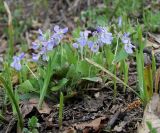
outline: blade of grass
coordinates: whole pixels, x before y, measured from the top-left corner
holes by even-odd
[[[128,73],[129,65],[127,63],[126,64],[124,60],[124,83],[128,84],[126,83],[128,83]],[[124,93],[126,90],[126,86],[124,86]]]
[[[23,120],[22,115],[20,111],[19,106],[16,99],[14,94],[12,90],[8,85],[4,78],[3,79],[2,75],[0,75],[0,81],[3,85],[3,86],[6,90],[9,96],[11,103],[13,103],[15,107],[17,114],[18,120],[18,124],[21,130],[23,129]]]
[[[114,87],[114,102],[116,100],[117,92],[117,85],[116,87],[117,83],[117,81],[114,77],[113,79]],[[116,68],[116,63],[114,66],[114,74],[115,76],[117,71]]]
[[[60,94],[60,98],[59,111],[59,128],[62,128],[62,124],[63,116],[63,108],[64,104],[63,106],[64,101],[64,97],[62,91]]]

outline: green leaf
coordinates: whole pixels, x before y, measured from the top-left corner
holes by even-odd
[[[88,77],[85,77],[81,79],[93,82],[98,82],[102,83],[102,79],[99,77],[90,77],[92,78]]]
[[[50,89],[53,91],[57,91],[61,89],[65,84],[66,86],[66,84],[68,81],[68,79],[64,78],[63,79],[59,81],[59,83],[55,86]]]
[[[120,51],[115,57],[113,61],[115,63],[117,63],[121,61],[122,60],[126,59],[128,56],[128,55],[124,49],[122,48]]]
[[[81,73],[83,76],[88,76],[89,74],[90,69],[90,65],[84,60],[82,60],[82,62],[81,60],[77,66],[77,72]]]
[[[19,92],[21,92],[25,93],[34,91],[35,92],[36,91],[29,80],[27,80],[21,84],[20,87]]]
[[[67,80],[68,79],[73,77],[73,74],[75,77],[77,70],[76,72],[76,68],[74,64],[71,64],[66,76]]]
[[[92,59],[99,64],[103,65],[104,63],[103,58],[104,60],[103,55],[102,53],[98,53],[94,55]]]
[[[28,127],[33,130],[33,129],[37,127],[38,123],[38,121],[37,117],[33,116],[29,119],[28,123]]]

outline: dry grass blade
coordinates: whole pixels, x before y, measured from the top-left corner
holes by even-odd
[[[158,68],[155,75],[155,93],[158,93],[159,86],[160,78],[160,68]]]
[[[141,124],[138,129],[138,133],[150,133],[149,129],[147,125],[147,122],[150,122],[154,129],[156,129],[157,133],[159,133],[160,131],[160,120],[159,116],[160,112],[160,99],[159,95],[155,93],[152,98],[150,102],[147,105],[144,112],[143,119],[143,120]]]
[[[9,26],[12,25],[12,16],[8,5],[4,0],[4,6],[7,12],[8,16],[8,24]]]

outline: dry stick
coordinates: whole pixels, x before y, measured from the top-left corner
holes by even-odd
[[[106,130],[110,130],[114,125],[116,121],[119,117],[121,113],[121,111],[117,111],[110,119],[107,125]]]
[[[8,28],[9,42],[9,53],[8,57],[12,57],[14,53],[14,39],[13,35],[14,35],[13,31],[12,18],[12,16],[8,5],[4,0],[4,6],[7,12],[8,16]]]
[[[133,92],[142,100],[142,99],[138,93],[132,88],[125,83],[120,79],[113,74],[109,71],[100,65],[95,62],[94,62],[91,60],[87,58],[85,58],[86,61],[91,64],[105,72],[110,76],[115,79],[121,83]]]
[[[11,25],[12,23],[12,16],[9,8],[7,3],[4,1],[4,5],[8,15],[8,25]]]

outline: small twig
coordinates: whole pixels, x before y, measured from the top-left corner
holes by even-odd
[[[8,16],[8,29],[9,41],[8,39],[9,45],[9,50],[8,55],[9,59],[13,56],[14,52],[14,32],[12,22],[12,16],[8,5],[4,0],[4,6],[7,12]]]
[[[120,116],[121,112],[122,111],[117,111],[111,118],[108,123],[106,129],[106,130],[110,130],[114,125],[119,116]]]

